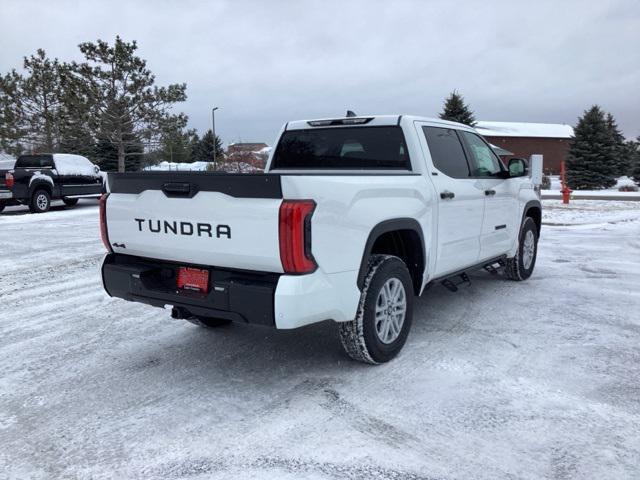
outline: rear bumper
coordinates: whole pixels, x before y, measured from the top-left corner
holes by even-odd
[[[11,191],[7,190],[0,190],[0,200],[9,200],[13,199],[13,194]]]
[[[103,261],[102,274],[104,288],[110,296],[160,307],[167,305],[181,307],[194,315],[227,319],[234,321],[271,326],[275,326],[273,301],[278,274],[259,274],[219,269],[210,269],[210,284],[208,293],[177,290],[175,276],[178,265],[171,263],[116,254],[108,254]]]
[[[296,276],[271,273],[253,272],[189,265],[198,268],[207,268],[210,272],[209,292],[203,293],[176,290],[175,270],[181,264],[111,253],[106,255],[102,267],[102,276],[104,288],[110,296],[160,307],[168,305],[185,309],[193,315],[228,319],[233,321],[270,326],[280,329],[291,329],[326,320],[345,321],[354,319],[360,295],[356,283],[358,271],[337,273],[328,275],[317,269],[313,274]]]

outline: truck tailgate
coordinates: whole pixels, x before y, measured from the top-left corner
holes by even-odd
[[[111,193],[107,201],[106,216],[109,241],[115,253],[193,264],[261,271],[282,272],[278,234],[279,210],[282,199],[279,175],[237,175],[194,172],[145,172],[138,173],[110,174],[109,179]]]

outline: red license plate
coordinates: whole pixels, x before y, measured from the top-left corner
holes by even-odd
[[[177,280],[177,287],[180,289],[192,290],[206,293],[208,291],[209,271],[200,269],[185,267],[181,267],[178,269]]]

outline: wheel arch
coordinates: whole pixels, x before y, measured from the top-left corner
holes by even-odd
[[[39,190],[46,190],[52,199],[53,197],[53,189],[52,185],[48,182],[40,180],[40,181],[33,182],[33,184],[29,186],[29,197],[32,197],[35,192]]]
[[[362,291],[367,272],[367,268],[371,255],[381,253],[393,254],[400,257],[406,264],[413,282],[414,292],[418,295],[421,289],[426,262],[426,255],[423,231],[419,223],[414,218],[398,218],[383,221],[374,226],[369,235],[365,244],[357,279],[357,287]]]
[[[538,235],[539,237],[541,229],[542,221],[542,208],[540,200],[531,200],[526,203],[523,211],[522,220],[521,224],[528,217],[532,218],[535,223],[537,228]]]

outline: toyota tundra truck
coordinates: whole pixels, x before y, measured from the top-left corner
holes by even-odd
[[[511,159],[506,167],[487,142],[471,127],[441,120],[402,115],[387,115],[296,121],[285,124],[263,174],[224,174],[193,172],[151,172],[110,174],[110,191],[100,201],[101,235],[107,251],[102,267],[103,286],[110,296],[172,310],[172,316],[213,328],[234,321],[287,330],[326,320],[336,321],[344,350],[355,360],[375,364],[391,360],[404,345],[411,326],[415,297],[438,282],[454,292],[470,271],[484,268],[517,281],[528,279],[534,269],[541,223],[541,204],[523,159]]]

